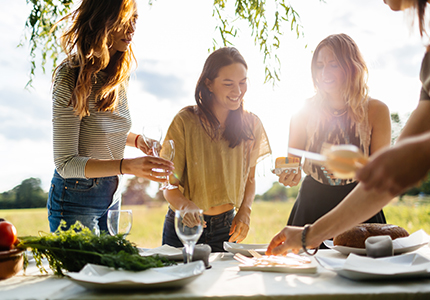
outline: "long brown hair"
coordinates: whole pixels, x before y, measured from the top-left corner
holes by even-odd
[[[69,104],[73,106],[75,113],[81,117],[89,115],[89,107],[88,98],[90,94],[98,72],[109,67],[106,80],[96,94],[96,109],[100,111],[113,111],[117,106],[120,87],[126,85],[134,62],[136,62],[131,46],[124,52],[118,52],[110,58],[109,49],[113,44],[113,32],[120,29],[129,32],[134,29],[136,18],[135,0],[111,0],[107,1],[97,0],[83,0],[81,4],[76,10],[59,21],[60,22],[66,19],[71,19],[71,24],[61,37],[61,45],[67,55],[66,59],[71,67],[77,69],[76,83]]]
[[[325,94],[319,89],[316,76],[317,76],[317,58],[320,51],[324,46],[334,53],[335,58],[344,72],[346,78],[343,90],[342,92],[348,106],[348,112],[353,119],[357,122],[360,122],[364,120],[366,112],[366,105],[368,97],[368,88],[367,84],[368,74],[368,69],[364,60],[358,47],[352,38],[345,34],[335,34],[329,36],[320,42],[315,50],[313,55],[311,67],[313,83],[318,95],[319,94],[324,102]],[[326,107],[321,103],[322,108]]]
[[[247,70],[248,67],[243,57],[235,47],[223,47],[210,54],[205,63],[201,74],[196,86],[195,93],[195,98],[197,105],[197,112],[201,124],[208,135],[214,140],[218,135],[220,124],[212,110],[213,101],[211,94],[206,84],[207,79],[211,81],[218,77],[219,70],[223,67],[236,63],[240,63],[244,65]],[[229,142],[229,147],[234,148],[243,141],[254,139],[250,121],[243,107],[243,100],[242,98],[240,106],[237,110],[230,111],[225,122],[225,129],[221,137]],[[194,112],[194,108],[190,107],[187,109]]]

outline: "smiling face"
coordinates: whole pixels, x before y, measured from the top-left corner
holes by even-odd
[[[124,24],[113,30],[112,35],[113,43],[109,50],[111,58],[116,52],[125,52],[128,48],[132,41],[136,27],[136,24],[138,16],[136,4],[134,2],[134,12],[131,17],[126,24]]]
[[[247,90],[247,68],[241,63],[235,63],[225,66],[219,69],[218,76],[213,80],[206,79],[206,85],[212,94],[213,104],[212,108],[220,122],[223,122],[228,115],[229,111],[236,110],[240,107],[243,97]]]
[[[340,64],[336,58],[333,52],[327,47],[322,47],[317,55],[316,63],[315,67],[316,71],[316,79],[319,89],[330,95],[333,95],[341,93],[345,83],[346,79],[345,74]]]

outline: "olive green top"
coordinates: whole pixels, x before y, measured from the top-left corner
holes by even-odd
[[[234,148],[230,148],[228,141],[221,138],[212,140],[202,126],[196,113],[183,108],[175,117],[170,126],[166,135],[165,140],[171,139],[175,141],[174,174],[180,181],[180,189],[184,196],[195,203],[199,208],[205,211],[212,207],[232,203],[237,210],[240,206],[243,199],[246,184],[250,169],[256,165],[259,160],[271,153],[268,137],[260,120],[256,115],[244,111],[244,116],[250,118],[253,129],[254,139],[243,142]]]

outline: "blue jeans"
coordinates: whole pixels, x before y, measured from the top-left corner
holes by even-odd
[[[223,245],[224,241],[228,241],[229,237],[229,233],[233,219],[235,215],[234,209],[215,216],[204,215],[204,219],[206,222],[206,228],[204,228],[203,232],[197,243],[198,244],[207,244],[212,247],[212,252],[225,252]],[[176,233],[174,224],[175,216],[175,212],[169,208],[169,209],[165,217],[163,232],[162,245],[166,244],[175,247],[183,247],[183,245]]]
[[[118,176],[88,179],[76,178],[63,179],[55,170],[52,180],[47,202],[48,218],[51,232],[54,232],[60,224],[60,220],[65,220],[68,228],[78,220],[85,226],[96,231],[108,231],[107,226],[107,214],[108,210],[119,209],[120,203],[120,193],[118,192],[119,180]]]

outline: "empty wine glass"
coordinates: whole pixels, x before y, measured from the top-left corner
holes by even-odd
[[[152,149],[154,157],[159,155],[159,151],[161,147],[162,133],[161,127],[157,125],[147,125],[149,126],[144,126],[142,130],[142,136],[147,146]]]
[[[183,244],[185,248],[187,256],[187,263],[191,262],[194,250],[195,245],[201,235],[203,231],[203,226],[204,222],[202,210],[188,211],[177,210],[175,213],[175,230],[179,238]]]
[[[132,225],[132,211],[130,210],[109,210],[107,220],[108,230],[111,235],[116,235],[121,234],[125,237],[130,232]]]
[[[161,157],[172,162],[175,155],[175,144],[173,140],[167,140],[163,142],[162,151],[161,149],[160,157]],[[160,189],[163,190],[169,190],[178,188],[178,186],[170,184],[169,176],[167,176],[167,180],[161,185]]]

